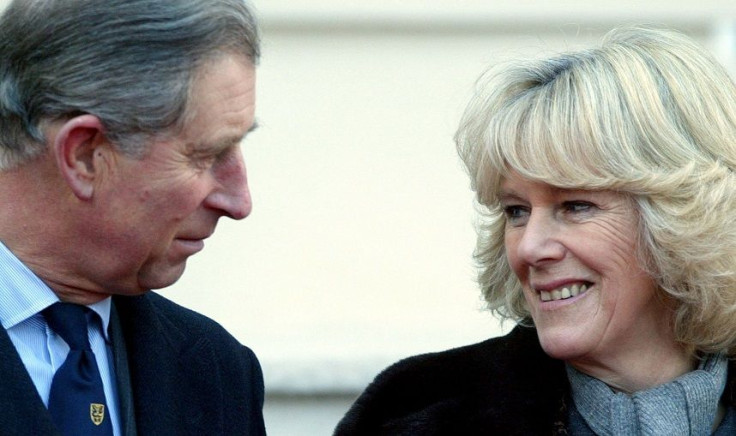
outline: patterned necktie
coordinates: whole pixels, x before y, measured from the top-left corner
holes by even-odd
[[[64,436],[95,435],[113,436],[102,382],[95,357],[90,347],[88,337],[86,311],[90,310],[83,306],[67,303],[56,303],[42,312],[48,324],[70,347],[69,355],[53,377],[49,399],[48,408],[54,422]]]

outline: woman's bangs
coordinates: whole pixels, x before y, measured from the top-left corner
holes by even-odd
[[[598,136],[591,133],[588,124],[575,122],[581,118],[572,109],[571,105],[547,103],[547,95],[538,94],[534,100],[525,98],[515,101],[513,107],[501,112],[490,123],[487,136],[487,160],[488,190],[496,195],[503,177],[513,171],[528,179],[563,188],[577,189],[595,187],[603,190],[608,186],[610,178],[602,174],[600,166],[594,163],[601,159],[597,156],[600,146],[589,141]]]

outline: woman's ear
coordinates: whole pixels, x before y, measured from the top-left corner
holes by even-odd
[[[59,127],[51,141],[57,164],[60,172],[73,192],[79,199],[88,200],[92,198],[96,180],[103,176],[104,167],[101,160],[101,154],[109,152],[109,144],[104,132],[104,127],[97,116],[86,114],[67,120]]]

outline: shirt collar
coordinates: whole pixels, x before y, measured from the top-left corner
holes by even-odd
[[[109,341],[108,333],[108,329],[110,318],[112,298],[108,297],[100,301],[86,306],[98,314],[101,320],[102,326],[102,330],[105,340]]]
[[[4,244],[0,241],[0,321],[5,329],[9,329],[34,315],[58,300],[54,292],[17,258]]]
[[[60,300],[55,293],[37,276],[26,266],[0,241],[0,322],[6,330],[32,317],[47,307]],[[111,308],[111,296],[103,300],[87,306],[99,315],[102,323],[102,331],[105,339],[109,341],[108,330]]]

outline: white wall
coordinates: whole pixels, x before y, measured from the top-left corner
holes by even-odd
[[[654,22],[682,29],[704,43],[736,71],[736,12],[732,1],[547,1],[343,0],[255,0],[263,26],[263,59],[259,69],[257,114],[261,127],[244,145],[254,201],[253,214],[243,222],[223,222],[203,253],[190,260],[186,276],[163,294],[221,322],[261,357],[268,391],[267,422],[271,435],[328,434],[355,394],[385,365],[407,355],[463,345],[502,333],[499,324],[481,309],[471,254],[474,244],[472,194],[453,147],[452,134],[477,76],[489,65],[511,56],[529,56],[594,42],[610,27],[629,22]]]
[[[317,1],[314,9],[273,1],[258,4],[264,26],[264,56],[259,71],[258,117],[263,128],[244,144],[255,204],[253,215],[242,223],[226,223],[208,245],[207,253],[192,260],[186,277],[165,294],[215,317],[260,354],[271,391],[358,389],[383,365],[405,355],[465,344],[500,333],[497,323],[481,311],[471,256],[474,243],[472,197],[452,144],[452,135],[475,78],[488,65],[510,56],[533,55],[594,42],[610,27],[637,19],[636,11],[615,9],[601,16],[592,6],[551,11],[529,2],[519,11],[498,11],[479,1],[467,9],[446,7],[422,8],[412,3],[381,2],[373,10],[356,1],[355,8]],[[656,5],[641,13],[644,21],[657,21],[683,29],[715,50],[729,63],[734,49],[717,45],[733,35],[732,11],[707,3],[683,3],[657,15]]]
[[[263,21],[264,55],[259,71],[258,117],[263,128],[244,144],[255,203],[254,214],[243,223],[227,223],[208,246],[208,253],[192,261],[186,277],[166,294],[217,318],[262,358],[270,395],[266,411],[270,434],[327,434],[357,392],[386,364],[404,356],[466,344],[502,333],[497,322],[481,310],[471,256],[474,243],[472,197],[453,147],[452,135],[475,79],[488,65],[513,56],[528,56],[593,43],[609,28],[628,22],[654,22],[680,28],[706,44],[732,69],[735,65],[733,6],[704,2],[650,2],[646,10],[627,7],[623,2],[567,4],[556,9],[543,2],[526,2],[514,8],[507,3],[467,2],[462,7],[441,2],[313,2],[309,4],[271,0],[257,4]],[[309,393],[349,393],[341,399],[309,397]],[[296,393],[308,394],[298,399],[287,395]]]

